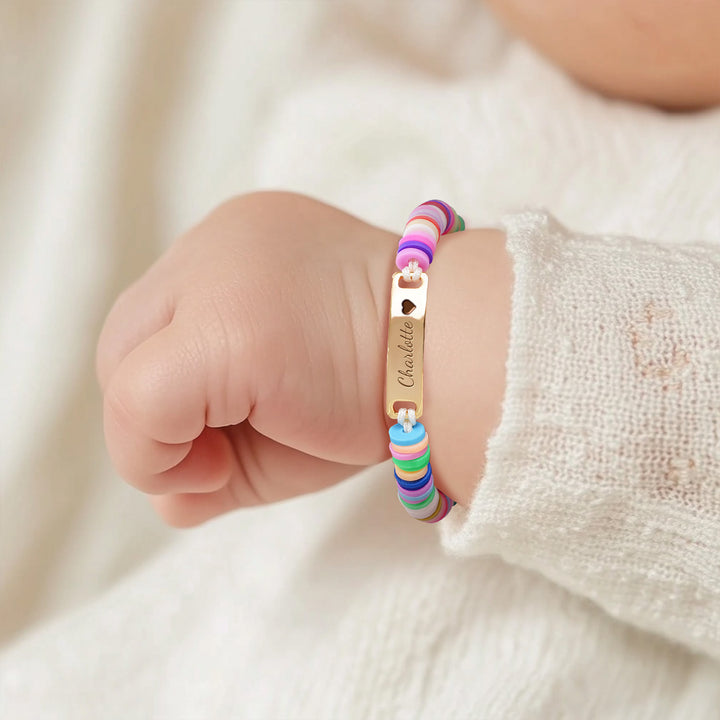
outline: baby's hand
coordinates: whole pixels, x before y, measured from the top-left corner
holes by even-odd
[[[119,473],[132,485],[151,495],[156,510],[171,526],[191,526],[236,508],[279,500],[326,487],[390,456],[383,402],[390,286],[399,236],[382,231],[325,204],[291,193],[265,192],[238,197],[222,205],[183,237],[139,280],[120,296],[108,317],[98,345],[97,368],[104,395],[105,433],[110,456]],[[486,440],[498,420],[504,387],[504,365],[508,332],[511,273],[502,234],[488,230],[469,230],[440,241],[431,272],[425,339],[424,423],[432,440],[434,484],[460,503],[467,504],[482,469]]]
[[[107,319],[98,345],[97,371],[104,394],[105,433],[110,456],[119,473],[131,484],[152,496],[155,509],[172,526],[190,526],[235,508],[274,501],[323,488],[390,456],[382,403],[386,344],[384,316],[397,238],[324,204],[294,194],[267,192],[238,197],[224,204],[181,238],[147,273],[120,296]]]

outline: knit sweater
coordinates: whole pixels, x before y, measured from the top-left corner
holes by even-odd
[[[693,243],[669,248],[629,237],[591,236],[568,232],[547,213],[529,212],[507,218],[508,248],[514,258],[515,276],[510,344],[502,422],[488,442],[486,470],[468,512],[457,512],[443,527],[444,546],[460,556],[493,553],[537,571],[596,602],[611,615],[720,658],[720,270],[720,248]]]

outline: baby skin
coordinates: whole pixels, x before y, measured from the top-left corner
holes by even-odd
[[[148,495],[159,516],[172,527],[189,527],[238,508],[277,501],[325,488],[390,457],[387,430],[395,421],[386,417],[383,405],[391,276],[400,232],[390,233],[313,199],[286,192],[260,192],[229,199],[183,236],[138,280],[119,297],[108,316],[98,344],[97,371],[104,398],[104,422],[108,452],[120,476]],[[509,332],[512,269],[501,231],[473,229],[441,237],[429,275],[426,324],[423,422],[431,439],[434,484],[461,505],[468,505],[483,471],[486,441],[500,420]],[[387,492],[395,492],[391,475]]]

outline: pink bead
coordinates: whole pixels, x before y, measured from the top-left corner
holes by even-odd
[[[428,255],[422,251],[414,248],[406,248],[398,253],[396,259],[396,265],[398,269],[403,270],[409,264],[410,260],[414,259],[418,261],[419,266],[423,272],[426,272],[430,264],[430,260]]]
[[[434,254],[436,247],[437,243],[437,239],[418,233],[407,233],[402,236],[399,242],[399,244],[405,241],[416,241],[422,243],[426,245],[430,248],[430,251]]]
[[[420,450],[409,453],[398,452],[394,447],[392,443],[390,443],[390,449],[392,457],[398,460],[403,461],[413,460],[423,456],[427,450],[427,447]]]

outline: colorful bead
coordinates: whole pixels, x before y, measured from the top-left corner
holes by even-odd
[[[403,470],[395,466],[395,472],[399,477],[405,481],[410,482],[414,482],[422,478],[426,471],[426,468],[421,468],[419,471],[411,472]]]
[[[403,233],[403,238],[416,233],[426,236],[431,239],[432,239],[436,244],[441,234],[439,228],[433,221],[427,218],[422,217],[420,218],[416,218],[408,222]]]
[[[407,489],[408,490],[416,490],[428,480],[432,472],[432,467],[429,462],[427,467],[415,473],[407,473],[403,470],[399,470],[395,467],[395,480],[399,486]],[[411,474],[411,478],[404,477]]]
[[[416,260],[423,272],[426,272],[430,264],[430,259],[427,253],[417,249],[408,248],[398,252],[396,259],[396,266],[401,270],[408,266],[411,260]]]
[[[428,233],[416,232],[407,232],[401,239],[398,247],[398,251],[403,249],[406,244],[412,242],[418,243],[429,248],[431,252],[434,252],[437,246],[437,240],[435,237],[431,237]]]
[[[420,504],[430,499],[432,493],[437,492],[434,484],[430,483],[429,486],[417,494],[413,495],[408,495],[405,491],[398,490],[398,495],[401,501],[407,506],[417,508],[421,506]]]
[[[398,491],[401,497],[411,502],[414,500],[418,500],[422,497],[426,496],[430,489],[434,488],[434,483],[432,479],[429,479],[426,483],[416,490],[408,490],[401,487]]]
[[[403,239],[400,244],[398,250],[399,253],[407,249],[415,249],[424,252],[428,257],[430,263],[432,262],[433,256],[433,248],[430,247],[429,244],[421,240],[407,240]]]
[[[413,508],[403,504],[403,507],[410,516],[416,519],[421,520],[431,517],[435,514],[440,504],[441,499],[439,491],[435,491],[429,504],[421,508]]]
[[[435,510],[432,514],[424,518],[418,518],[425,522],[434,523],[442,519],[448,514],[454,503],[450,504],[449,498],[442,492],[438,491],[439,500]]]
[[[395,468],[395,478],[398,485],[400,487],[407,490],[415,490],[427,483],[432,477],[432,468],[430,463],[428,463],[427,467],[422,474],[416,473],[415,474],[420,476],[413,480],[408,480],[402,477],[402,475]]]
[[[407,508],[417,510],[425,508],[432,503],[434,504],[435,497],[438,492],[434,486],[433,486],[423,499],[416,502],[409,502],[403,499],[402,495],[398,493],[399,498],[402,504]]]
[[[405,452],[410,453],[425,449],[428,445],[429,439],[426,433],[425,436],[421,441],[414,445],[406,446],[398,446],[393,443],[390,443],[390,448],[391,452],[394,450],[398,452]]]
[[[427,465],[430,457],[430,450],[429,446],[422,456],[411,460],[403,460],[393,459],[395,466],[402,470],[412,471],[419,470]]]
[[[390,442],[389,447],[394,462],[394,475],[398,488],[398,497],[408,513],[414,518],[433,524],[444,518],[456,503],[435,487],[430,460],[429,439],[422,423],[416,422],[407,433],[401,423],[392,426],[389,431]],[[399,242],[396,263],[398,269],[404,272],[411,261],[415,260],[422,272],[426,272],[433,259],[441,235],[465,230],[465,221],[451,206],[441,200],[433,199],[418,206],[411,212]]]
[[[408,219],[411,220],[417,217],[427,217],[432,219],[438,226],[440,234],[444,234],[447,227],[447,216],[441,209],[435,206],[424,204],[415,209]]]
[[[445,233],[451,232],[451,229],[454,225],[456,215],[452,207],[440,200],[429,200],[426,205],[438,207],[444,214],[447,220]]]
[[[430,481],[417,491],[413,491],[415,494],[407,494],[410,492],[398,487],[398,492],[399,498],[403,501],[405,505],[415,507],[415,508],[420,507],[420,503],[423,503],[430,498],[435,489],[434,482]]]
[[[407,453],[399,452],[393,448],[393,444],[391,442],[389,445],[391,454],[395,460],[405,461],[414,460],[421,457],[429,450],[427,447],[418,451]]]
[[[426,434],[426,430],[424,426],[421,422],[416,422],[409,432],[405,433],[403,425],[396,423],[389,430],[389,436],[392,443],[398,447],[403,447],[416,444],[425,438]]]
[[[465,229],[464,219],[449,205],[441,200],[434,199],[424,203],[413,210],[410,215],[399,243],[396,264],[399,270],[404,270],[412,260],[416,260],[422,272],[427,272],[429,266],[433,261],[437,243],[441,235],[459,231]]]
[[[437,218],[430,215],[423,214],[419,214],[410,218],[406,224],[403,234],[409,232],[409,229],[415,225],[421,223],[425,224],[435,231],[438,237],[443,234],[443,223],[438,220]]]
[[[442,234],[441,227],[436,218],[428,215],[418,215],[408,220],[403,231],[403,235],[416,231],[427,232],[436,237],[440,237]]]

